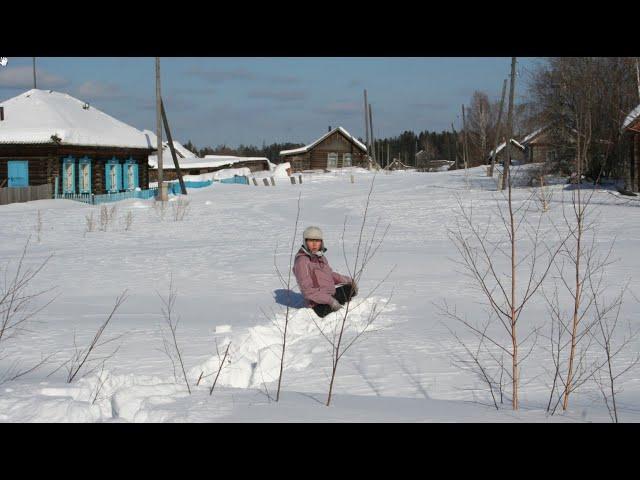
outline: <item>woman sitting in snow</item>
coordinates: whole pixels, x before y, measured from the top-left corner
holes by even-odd
[[[357,284],[349,277],[333,272],[324,254],[327,250],[324,246],[322,232],[319,227],[311,226],[303,231],[303,244],[296,255],[293,271],[295,275],[302,294],[308,306],[312,308],[319,317],[324,317],[333,311],[338,311],[349,300],[357,294]]]

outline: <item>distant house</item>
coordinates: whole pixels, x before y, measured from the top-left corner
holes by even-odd
[[[535,130],[523,138],[520,142],[523,147],[524,145],[524,158],[526,163],[544,163],[554,161],[558,157],[557,148],[553,143],[551,138],[549,125],[546,125]]]
[[[185,148],[182,144],[174,140],[173,143],[180,169],[183,175],[199,175],[207,173],[214,172],[224,169],[234,168],[234,169],[246,167],[252,172],[270,170],[270,161],[265,157],[245,157],[221,155],[207,155],[203,158],[199,157],[194,153]],[[170,148],[166,140],[163,144],[163,176],[164,180],[175,180],[178,178]],[[150,172],[150,182],[157,182],[157,151],[148,157]],[[143,130],[150,139],[154,149],[157,143],[156,135],[152,132],[148,130]]]
[[[291,150],[284,150],[280,152],[281,162],[290,162],[293,171],[312,170],[318,169],[327,170],[346,167],[357,166],[368,167],[367,147],[340,126],[332,130],[330,126],[328,132],[307,146]]]
[[[630,187],[633,192],[640,192],[640,104],[624,119],[622,130],[624,135],[630,137],[630,156],[631,160],[630,165],[630,179],[631,183]]]
[[[147,159],[153,148],[143,132],[112,117],[90,105],[67,94],[46,90],[33,89],[0,103],[0,187],[21,187],[53,184],[57,177],[59,192],[72,194],[87,193],[98,194],[148,188],[148,166]]]
[[[511,142],[511,147],[510,151],[511,157],[511,162],[524,163],[525,161],[525,147],[519,142],[512,138],[510,142]],[[495,150],[496,159],[496,163],[502,163],[506,156],[506,142],[502,142]],[[494,149],[489,154],[487,163],[490,163],[492,161],[494,154]]]

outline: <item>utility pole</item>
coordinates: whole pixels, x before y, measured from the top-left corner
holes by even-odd
[[[466,106],[462,105],[463,127],[463,159],[465,171],[466,171],[468,164],[468,154],[467,135],[466,124],[465,111],[465,107]]]
[[[458,162],[458,146],[457,135],[454,126],[453,122],[452,125],[451,123],[454,140],[454,155],[455,165],[456,171],[459,167]]]
[[[374,147],[375,149],[372,119],[372,108],[370,104],[369,105],[369,119],[370,137],[372,148],[372,159],[374,163],[376,161]]]
[[[639,100],[640,98],[640,67],[638,58],[636,57],[635,61],[636,67],[637,84]]]
[[[157,145],[158,194],[156,198],[157,201],[168,201],[166,186],[163,181],[163,159],[162,155],[163,151],[162,132],[162,104],[161,95],[160,72],[160,58],[156,56],[155,61],[156,89],[156,127]]]
[[[367,92],[365,88],[364,90],[364,114],[365,132],[365,136],[366,140],[365,145],[367,148],[367,152],[370,156],[369,128],[368,113],[368,105]]]
[[[33,57],[33,88],[35,89],[37,88],[36,79],[36,64],[35,57]]]
[[[496,133],[492,158],[488,176],[493,177],[493,176],[497,154],[497,150],[499,143],[501,122],[503,111],[505,95],[506,93],[507,79],[504,79],[499,112],[496,129]]]
[[[510,182],[511,142],[513,123],[513,116],[515,81],[516,57],[512,57],[510,87],[510,92],[508,112],[505,150],[506,157],[504,161],[504,172],[502,185],[502,189],[505,189],[506,182]]]

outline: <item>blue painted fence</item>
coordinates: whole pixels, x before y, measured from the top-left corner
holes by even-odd
[[[89,193],[80,194],[70,193],[54,193],[54,198],[59,199],[68,199],[83,202],[89,204],[96,205],[134,198],[139,199],[148,199],[157,197],[157,187],[145,190],[136,190],[123,192],[109,193],[101,195],[96,195]],[[233,176],[235,177],[220,180],[219,183],[249,185],[249,179],[245,176]],[[215,180],[207,181],[186,181],[184,185],[188,188],[201,188],[209,186],[213,184]],[[179,182],[168,183],[168,194],[179,195],[181,194]]]
[[[186,189],[193,188],[201,188],[211,186],[215,182],[223,183],[228,184],[240,184],[249,185],[249,181],[248,177],[244,176],[236,176],[219,180],[197,181],[184,181]],[[169,185],[168,190],[170,194],[179,195],[181,194],[181,190],[179,182],[175,181],[168,184]]]
[[[110,193],[101,195],[87,194],[80,194],[60,193],[53,195],[57,199],[66,199],[78,201],[89,204],[96,205],[134,198],[139,199],[149,199],[157,196],[157,187],[145,190],[136,190],[124,192]]]

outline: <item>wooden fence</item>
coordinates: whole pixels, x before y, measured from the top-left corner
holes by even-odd
[[[28,202],[34,200],[49,199],[53,199],[52,187],[51,183],[37,186],[18,187],[0,188],[0,205],[4,205],[12,203]]]

